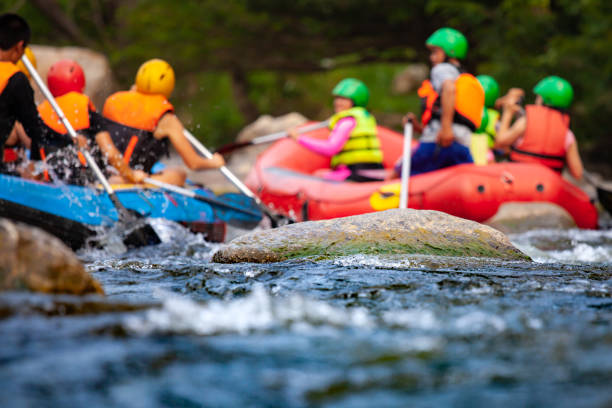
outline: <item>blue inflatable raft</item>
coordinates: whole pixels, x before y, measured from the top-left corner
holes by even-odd
[[[65,243],[74,249],[82,247],[88,238],[95,235],[96,228],[112,226],[118,220],[118,214],[109,197],[102,189],[68,185],[48,184],[0,174],[0,216],[5,218],[39,227],[62,239]],[[146,218],[162,218],[180,223],[194,231],[206,234],[208,240],[218,242],[224,239],[226,223],[244,228],[253,228],[261,221],[261,213],[256,204],[248,197],[241,194],[232,193],[216,196],[209,190],[201,189],[193,190],[201,197],[209,197],[211,202],[207,202],[164,190],[132,185],[113,186],[120,201],[129,210]]]

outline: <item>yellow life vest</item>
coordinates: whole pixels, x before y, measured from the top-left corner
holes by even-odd
[[[383,163],[383,156],[380,147],[380,142],[377,136],[376,120],[369,112],[362,107],[355,107],[335,114],[330,120],[330,129],[333,129],[339,120],[346,117],[353,117],[356,122],[356,126],[352,131],[347,141],[340,152],[332,157],[331,162],[331,167],[334,168],[341,164],[348,165],[367,163]]]

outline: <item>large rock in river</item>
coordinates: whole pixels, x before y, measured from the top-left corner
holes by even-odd
[[[288,225],[274,229],[253,232],[235,239],[213,256],[213,261],[224,263],[247,262],[275,262],[297,257],[314,256],[332,257],[354,254],[422,254],[475,257],[489,257],[513,260],[528,260],[529,258],[513,246],[504,234],[495,229],[478,223],[435,211],[406,209],[406,210],[393,209],[385,211],[329,220],[306,222]]]
[[[57,238],[37,228],[13,223],[5,219],[0,219],[0,290],[26,290],[49,293],[86,294],[91,293],[104,294],[100,284],[85,271],[83,265],[72,251]]]
[[[535,229],[565,229],[576,228],[576,225],[571,215],[564,209],[557,204],[545,202],[508,202],[501,205],[497,213],[491,218],[483,223],[501,231],[507,234],[512,234],[526,232]]]

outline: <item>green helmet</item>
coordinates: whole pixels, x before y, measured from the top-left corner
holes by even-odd
[[[488,111],[485,106],[485,108],[483,110],[481,123],[480,127],[476,130],[476,133],[485,133],[488,125],[489,120],[489,116]]]
[[[485,107],[490,108],[494,106],[495,102],[498,98],[500,93],[498,84],[494,78],[488,75],[479,75],[476,77],[482,86],[485,92]]]
[[[361,81],[353,78],[346,78],[339,82],[332,91],[332,95],[347,98],[353,100],[354,106],[365,107],[369,100],[369,91],[365,84]]]
[[[573,99],[573,89],[570,83],[564,79],[557,76],[549,76],[537,83],[533,90],[535,94],[540,95],[543,99],[544,104],[554,107],[565,109],[569,107]]]
[[[448,57],[452,58],[463,59],[467,55],[468,44],[467,40],[462,33],[454,29],[446,27],[447,28],[441,28],[435,31],[426,41],[426,46],[436,46],[442,49]]]

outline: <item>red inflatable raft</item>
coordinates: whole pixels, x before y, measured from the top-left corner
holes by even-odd
[[[414,176],[410,178],[409,199],[409,208],[436,210],[479,222],[483,222],[495,215],[502,203],[509,202],[550,202],[561,206],[572,216],[579,228],[597,229],[597,211],[586,194],[551,169],[537,164],[519,163],[498,163],[485,166],[466,164]],[[395,208],[399,205],[400,182],[398,178],[382,181],[361,183],[329,181],[316,176],[318,170],[329,168],[329,159],[306,149],[290,139],[284,139],[277,142],[260,155],[245,183],[270,207],[299,221],[327,219]],[[383,152],[385,168],[391,169],[402,152],[403,136],[386,128],[378,127]],[[326,138],[330,132],[326,129],[321,129],[308,134],[313,137]]]

